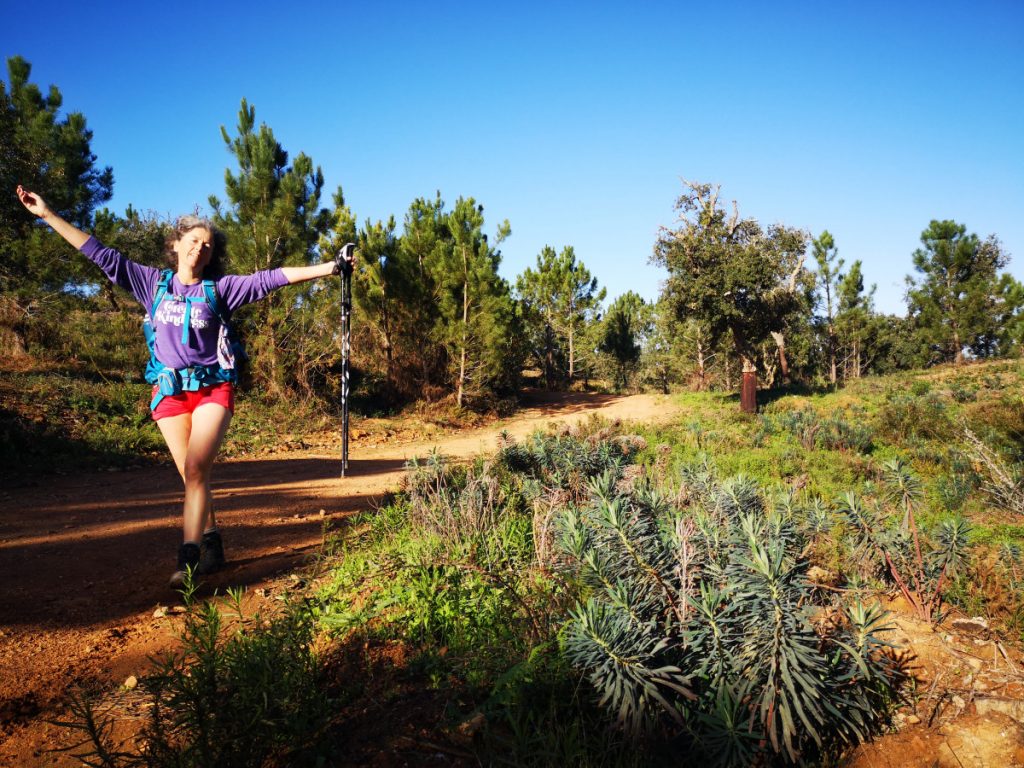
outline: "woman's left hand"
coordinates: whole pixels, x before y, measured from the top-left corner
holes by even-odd
[[[347,243],[338,252],[334,260],[335,267],[333,274],[350,273],[354,264],[354,257],[355,245],[352,243]]]
[[[44,218],[50,211],[44,200],[37,194],[25,189],[19,184],[16,189],[16,194],[21,202],[30,213],[40,218]]]

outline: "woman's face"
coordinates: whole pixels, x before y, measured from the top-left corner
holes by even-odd
[[[186,232],[172,245],[177,256],[179,266],[185,265],[189,266],[194,274],[200,274],[209,262],[212,255],[213,243],[213,232],[201,227],[196,227]]]

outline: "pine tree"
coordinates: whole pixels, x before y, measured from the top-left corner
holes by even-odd
[[[837,362],[837,342],[835,324],[837,297],[837,286],[842,277],[841,272],[844,262],[837,255],[837,250],[832,235],[826,230],[816,239],[812,240],[812,251],[818,266],[818,286],[823,291],[825,314],[824,320],[827,334],[827,343],[829,367],[829,383],[836,385],[838,375]]]
[[[874,284],[865,294],[861,260],[856,260],[851,266],[848,272],[839,279],[837,286],[838,305],[835,325],[844,353],[843,363],[844,379],[859,378],[866,367],[866,349],[869,338],[870,326],[873,315],[873,298],[875,290]]]
[[[411,279],[407,265],[403,263],[405,254],[396,233],[396,222],[392,216],[386,224],[379,221],[375,224],[367,222],[358,234],[360,256],[355,273],[353,296],[362,314],[377,333],[381,350],[385,359],[385,368],[389,391],[396,392],[402,377],[400,373],[401,361],[400,352],[396,355],[398,340],[410,330],[405,322],[407,285]]]
[[[685,333],[673,312],[662,299],[652,307],[652,320],[640,363],[644,382],[654,385],[664,394],[669,394],[670,386],[683,380],[685,361],[683,357],[683,346],[680,342]]]
[[[321,237],[329,232],[332,216],[328,210],[319,208],[324,175],[308,156],[300,153],[290,166],[288,155],[265,123],[256,128],[255,109],[242,99],[236,135],[233,139],[222,126],[222,138],[238,165],[237,173],[227,169],[225,176],[227,208],[214,196],[209,197],[216,223],[228,236],[228,264],[231,270],[243,273],[286,266],[299,266],[321,260],[316,250]],[[305,377],[300,377],[299,348],[309,341],[311,313],[328,300],[322,288],[311,282],[286,292],[277,292],[235,314],[251,358],[253,378],[273,395],[280,397],[298,385],[308,393]]]
[[[950,220],[933,220],[921,236],[923,247],[913,253],[913,264],[920,278],[907,277],[909,309],[924,340],[933,349],[933,361],[961,363],[967,348],[978,357],[988,354],[986,339],[996,336],[998,331],[994,324],[998,294],[999,271],[1010,261],[994,235],[983,241],[974,234],[967,234],[965,226]]]
[[[0,82],[0,187],[5,191],[0,197],[0,328],[6,328],[6,352],[17,355],[25,351],[28,331],[33,318],[48,311],[58,314],[64,311],[62,304],[68,297],[67,288],[91,280],[93,276],[83,259],[78,259],[59,236],[39,224],[24,209],[13,192],[18,183],[40,194],[54,211],[80,228],[91,230],[94,210],[113,196],[113,173],[110,167],[98,168],[91,147],[92,133],[80,111],[58,116],[64,100],[58,87],[51,85],[45,96],[37,85],[30,83],[31,65],[19,55],[7,59],[8,86]]]
[[[650,308],[637,293],[630,291],[617,298],[610,306],[602,321],[603,330],[599,349],[612,361],[615,390],[620,391],[626,388],[639,362],[646,338],[650,333],[652,321],[650,314]]]
[[[401,245],[410,280],[406,287],[405,304],[409,325],[406,337],[408,346],[404,356],[403,377],[408,381],[415,396],[434,400],[435,395],[444,392],[447,384],[447,350],[441,341],[440,286],[435,277],[450,247],[451,239],[444,202],[438,192],[433,199],[419,198],[413,201],[405,216]]]
[[[545,246],[537,257],[537,270],[527,268],[517,281],[517,289],[526,306],[543,324],[534,335],[542,340],[542,352],[540,356],[548,389],[552,388],[555,374],[555,363],[559,342],[565,342],[568,380],[571,384],[576,379],[576,366],[579,355],[577,351],[578,336],[585,325],[593,320],[598,306],[605,296],[605,288],[598,289],[598,282],[581,261],[577,261],[573,247],[566,245],[558,255],[551,246]]]
[[[458,406],[464,406],[468,396],[477,396],[508,386],[518,376],[517,343],[513,331],[515,316],[508,285],[497,273],[501,253],[491,246],[484,232],[483,207],[470,198],[459,198],[446,219],[450,243],[432,267],[433,281],[438,288],[440,321],[435,331],[439,340],[447,350],[450,374]],[[511,232],[507,220],[498,227],[496,243],[501,243]]]
[[[998,319],[997,326],[999,330],[994,342],[994,348],[1002,355],[1018,354],[1024,345],[1024,285],[1008,273],[1004,273],[1000,278],[997,309]]]
[[[523,305],[528,324],[534,356],[539,362],[547,390],[554,389],[560,351],[555,331],[555,320],[557,285],[555,270],[558,258],[555,249],[546,245],[537,257],[537,271],[528,267],[517,279],[517,292]]]

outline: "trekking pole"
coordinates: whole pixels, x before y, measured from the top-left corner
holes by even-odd
[[[350,378],[349,372],[351,317],[351,280],[353,269],[353,263],[355,244],[349,243],[343,246],[336,259],[341,277],[341,325],[342,347],[342,389],[341,394],[342,416],[342,464],[341,477],[345,477],[348,466],[349,406]]]

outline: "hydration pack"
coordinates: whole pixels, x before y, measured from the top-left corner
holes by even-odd
[[[155,353],[155,330],[153,322],[159,306],[169,292],[174,272],[170,269],[163,269],[156,287],[150,311],[143,320],[143,331],[150,355],[145,372],[145,381],[158,386],[150,407],[154,410],[163,397],[176,395],[184,391],[196,391],[202,387],[226,382],[235,383],[238,379],[238,367],[247,357],[244,348],[228,322],[221,306],[214,281],[206,279],[202,282],[205,301],[220,322],[217,346],[217,366],[192,366],[182,369],[169,368],[158,360]],[[192,299],[187,299],[183,324],[183,341],[187,342]]]

